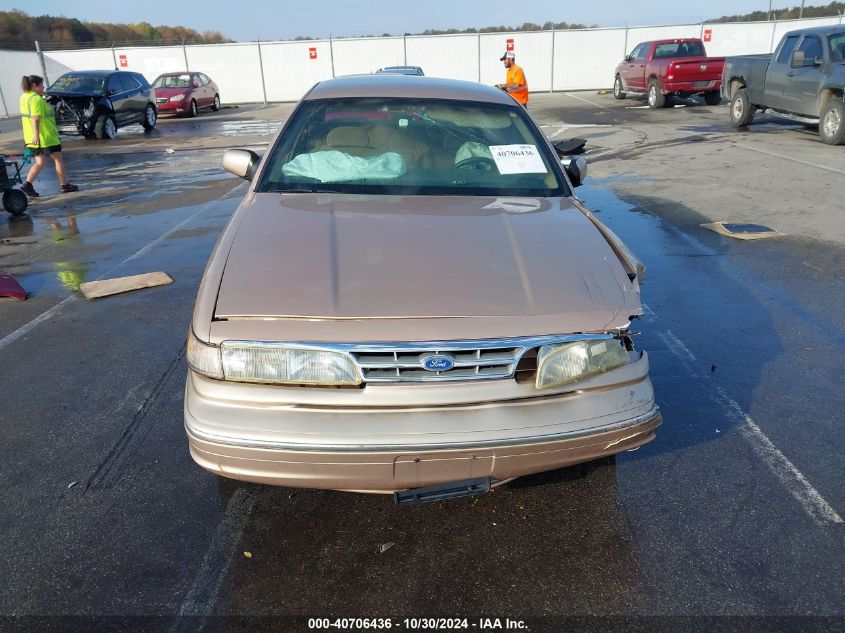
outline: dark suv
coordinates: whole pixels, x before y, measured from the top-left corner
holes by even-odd
[[[119,127],[139,123],[148,131],[156,126],[157,114],[154,91],[142,74],[126,71],[73,71],[63,75],[52,84],[46,92],[47,99],[55,109],[56,121],[59,132],[65,134],[80,134],[87,137],[114,138]]]

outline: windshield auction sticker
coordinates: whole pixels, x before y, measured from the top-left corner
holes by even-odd
[[[499,146],[490,146],[489,149],[500,173],[504,175],[511,174],[540,173],[549,173],[535,145],[501,145]]]

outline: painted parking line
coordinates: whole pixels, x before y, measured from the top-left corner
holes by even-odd
[[[0,349],[5,347],[23,337],[46,321],[59,314],[64,307],[78,299],[77,295],[73,294],[4,337],[0,341]],[[154,247],[188,224],[205,211],[211,203],[207,203],[189,217],[154,239],[118,264],[109,269],[95,280],[100,280],[105,278],[125,264],[145,254]],[[231,194],[231,190],[221,197]],[[239,182],[232,190],[241,185]]]
[[[819,526],[830,524],[843,524],[843,519],[824,498],[799,469],[779,450],[747,412],[718,385],[710,383],[712,399],[720,406],[727,417],[738,422],[738,431],[758,456],[799,504],[809,517]],[[656,333],[669,351],[676,356],[690,376],[703,382],[709,381],[710,376],[695,369],[696,357],[683,342],[669,329]],[[649,315],[655,315],[651,309],[644,307]]]
[[[774,157],[783,159],[793,163],[797,163],[815,168],[842,175],[845,175],[845,170],[838,169],[809,161],[798,159],[793,156],[786,155],[757,148],[741,143],[731,143],[736,147]]]
[[[589,100],[571,93],[564,93],[565,96],[575,99],[588,104],[595,107],[599,107],[605,109],[609,108],[609,106],[602,104],[593,102]]]

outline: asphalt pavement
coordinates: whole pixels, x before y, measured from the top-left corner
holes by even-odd
[[[642,100],[587,93],[532,95],[531,112],[553,140],[576,136],[588,139],[590,177],[577,193],[648,265],[637,345],[649,352],[654,386],[664,419],[655,442],[612,458],[517,480],[481,497],[398,509],[387,496],[267,487],[224,480],[195,466],[188,453],[182,421],[184,345],[196,291],[209,253],[247,186],[220,168],[225,147],[264,149],[292,105],[244,106],[190,119],[163,118],[152,135],[126,128],[114,141],[63,140],[68,170],[80,192],[59,195],[52,168],[39,177],[40,197],[23,218],[0,217],[0,270],[15,275],[30,295],[26,302],[0,299],[0,356],[3,368],[0,458],[0,630],[260,630],[317,630],[310,618],[392,618],[392,629],[424,628],[414,617],[467,618],[468,630],[497,630],[493,620],[520,622],[530,630],[842,630],[845,625],[845,435],[841,432],[845,395],[840,385],[845,347],[845,223],[840,219],[845,150],[823,145],[812,128],[764,117],[745,133],[729,129],[727,109],[685,101],[654,112]],[[79,282],[158,270],[169,273],[175,283],[90,302],[77,292]],[[699,224],[719,220],[767,224],[785,236],[745,242],[704,230]],[[18,120],[0,121],[0,152],[18,148]]]

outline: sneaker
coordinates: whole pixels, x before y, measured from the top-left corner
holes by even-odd
[[[66,183],[61,186],[61,191],[64,193],[71,192],[75,192],[79,190],[79,187],[75,185],[68,183]]]
[[[36,192],[32,184],[27,181],[20,187],[20,190],[25,193],[28,197],[33,198],[37,198],[40,194]]]

